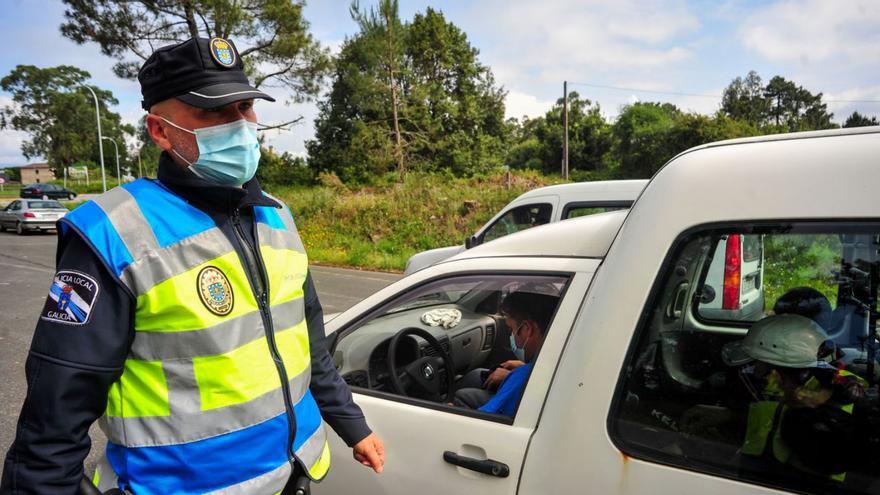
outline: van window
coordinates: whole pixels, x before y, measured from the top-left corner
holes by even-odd
[[[629,208],[632,204],[631,200],[624,202],[605,202],[569,203],[565,205],[561,218],[564,220],[573,218]]]
[[[522,328],[514,325],[530,313],[547,331],[570,278],[554,274],[471,274],[439,279],[402,293],[350,328],[341,331],[333,353],[340,375],[356,391],[395,401],[417,399],[418,404],[506,423],[511,422],[525,386],[503,392],[499,390],[485,390],[481,387],[490,371],[509,361],[517,359],[510,347],[511,332]],[[442,380],[440,391],[418,376],[424,364],[431,364]],[[455,369],[447,370],[444,362],[438,361],[441,351],[424,336],[424,332],[434,335],[443,352],[448,353]],[[501,393],[507,406],[496,410],[480,409]],[[448,373],[452,373],[453,388],[446,391]],[[527,384],[530,366],[521,370]],[[525,306],[507,307],[511,301],[520,301]]]
[[[487,229],[483,235],[482,242],[488,242],[495,239],[537,226],[549,223],[551,219],[552,208],[551,204],[543,203],[541,204],[523,205],[512,209],[504,214],[499,218]]]
[[[880,224],[788,223],[702,230],[682,238],[672,253],[650,298],[618,388],[609,424],[614,442],[628,455],[739,480],[788,490],[824,493],[876,493],[880,483],[880,368],[877,324],[880,277]],[[718,250],[728,259],[717,269]],[[755,300],[761,300],[761,309],[746,308]],[[719,298],[723,304],[710,307]]]

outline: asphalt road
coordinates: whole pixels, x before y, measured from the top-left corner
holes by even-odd
[[[20,236],[10,233],[0,233],[0,381],[0,460],[4,456],[14,437],[17,419],[26,393],[24,366],[39,311],[44,303],[53,274],[56,243],[55,234],[35,234]],[[365,297],[399,279],[401,275],[312,266],[311,270],[319,296],[326,314],[344,311]],[[87,472],[91,472],[106,440],[96,426],[92,428],[93,448],[86,463]]]

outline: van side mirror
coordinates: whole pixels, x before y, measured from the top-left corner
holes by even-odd
[[[478,245],[479,243],[477,235],[473,235],[468,237],[465,240],[465,249],[469,249]]]

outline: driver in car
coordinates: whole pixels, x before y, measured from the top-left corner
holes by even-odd
[[[490,413],[513,416],[532,368],[533,362],[542,344],[557,304],[557,297],[543,294],[519,291],[509,294],[501,304],[501,313],[511,331],[510,338],[510,346],[517,359],[506,361],[493,371],[483,368],[474,369],[462,378],[453,401],[454,405]]]

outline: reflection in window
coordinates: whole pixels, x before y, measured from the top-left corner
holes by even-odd
[[[536,205],[525,205],[514,208],[503,215],[491,226],[489,227],[483,235],[483,242],[487,242],[508,235],[537,226],[549,223],[551,218],[552,208],[551,204],[538,204]]]
[[[613,436],[625,452],[696,470],[788,489],[825,493],[877,493],[880,486],[880,419],[877,305],[880,278],[880,225],[789,224],[745,227],[738,230],[708,231],[690,236],[677,250],[640,330],[637,345],[614,410]]]

